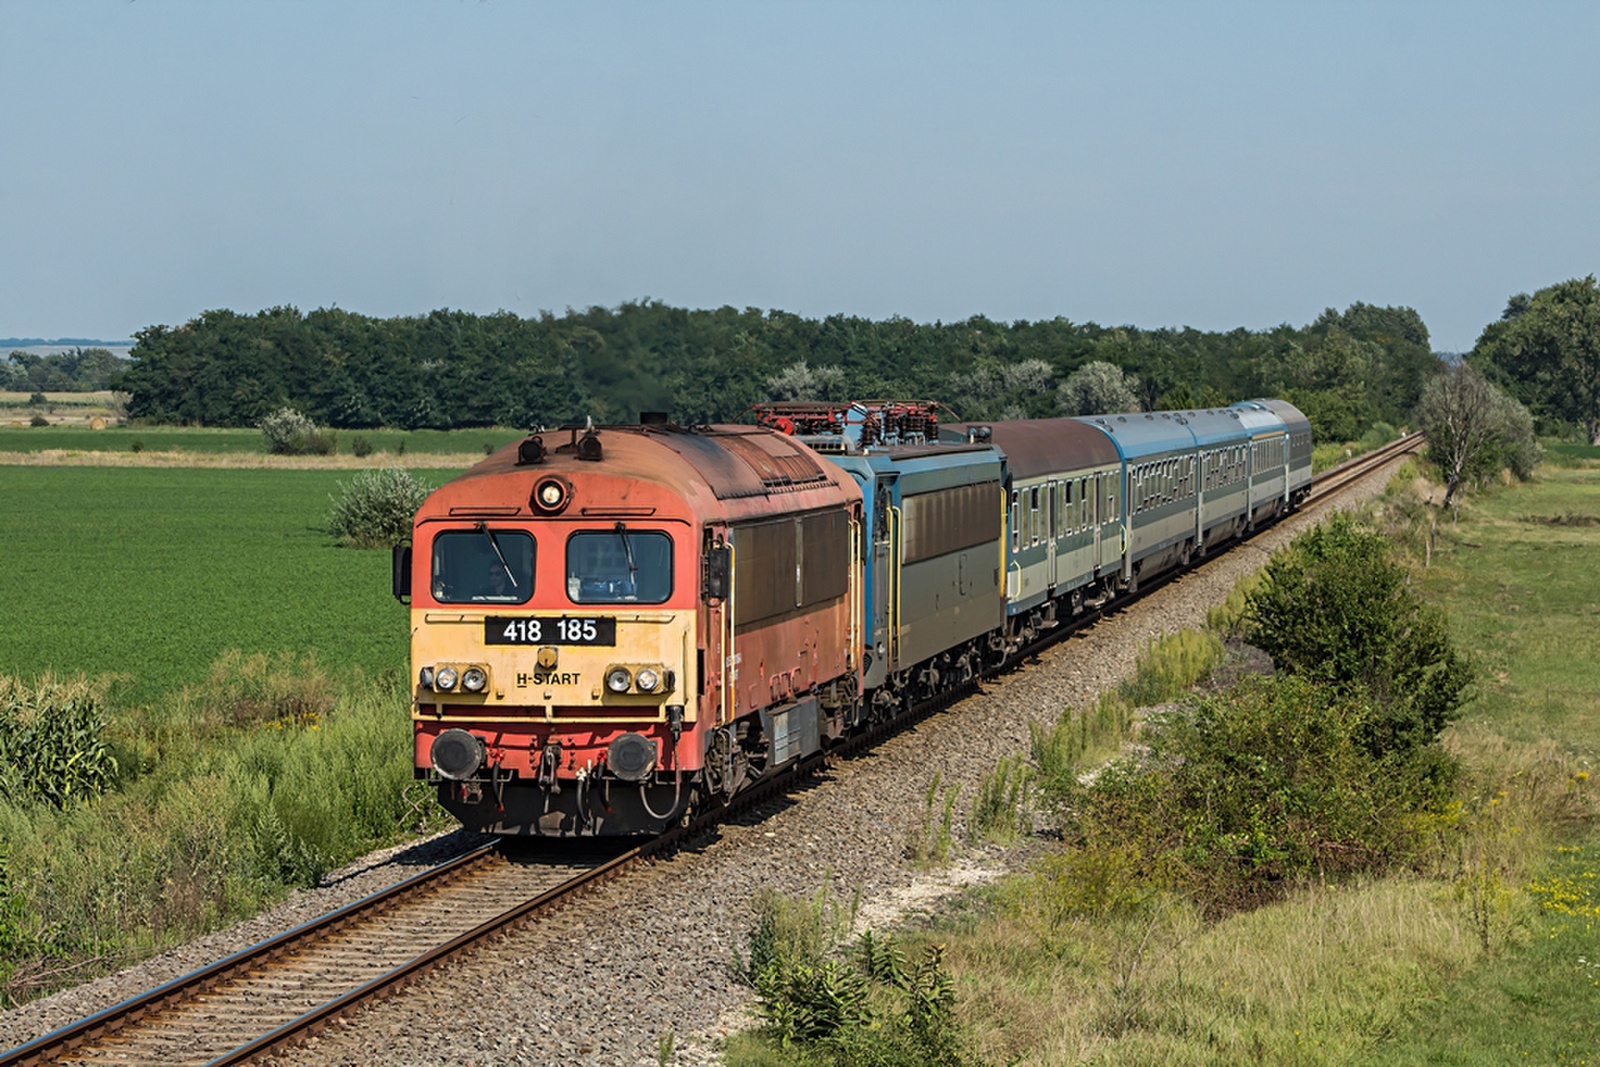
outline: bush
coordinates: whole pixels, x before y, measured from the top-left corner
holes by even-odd
[[[285,455],[330,455],[336,451],[336,433],[319,430],[312,420],[295,409],[286,405],[256,423],[263,435],[269,453]]]
[[[348,486],[340,482],[340,496],[332,498],[334,506],[328,518],[331,532],[348,546],[362,548],[391,548],[410,537],[413,518],[431,490],[403,468],[395,467],[357,473]]]
[[[30,426],[35,427],[41,427],[50,425],[49,421],[45,416],[36,413],[30,417]]]
[[[370,439],[363,435],[357,435],[352,439],[351,446],[351,450],[353,455],[359,458],[363,458],[370,455],[374,451],[374,447]]]
[[[1248,594],[1245,619],[1250,641],[1271,655],[1279,668],[1351,693],[1364,690],[1376,704],[1376,711],[1364,724],[1363,740],[1374,758],[1430,744],[1454,717],[1474,676],[1471,666],[1453,649],[1442,614],[1410,592],[1407,571],[1392,558],[1389,543],[1377,532],[1361,529],[1347,515],[1337,514],[1328,523],[1302,534],[1267,563],[1263,582]]]
[[[1091,889],[1102,881],[1120,888],[1107,899],[1122,900],[1139,887],[1175,885],[1209,913],[1222,914],[1275,899],[1300,878],[1380,871],[1423,855],[1422,813],[1444,806],[1449,763],[1437,746],[1378,758],[1367,747],[1368,725],[1377,709],[1358,693],[1345,693],[1300,677],[1249,678],[1169,719],[1151,735],[1151,755],[1113,762],[1064,806],[1063,836],[1085,861],[1071,865],[1074,909],[1100,905]]]
[[[13,678],[0,676],[0,789],[9,797],[28,796],[58,808],[105,793],[117,775],[118,764],[105,735],[110,724],[104,712],[102,691],[85,681],[59,682],[47,676],[31,687]]]

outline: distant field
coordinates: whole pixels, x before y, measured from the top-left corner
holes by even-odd
[[[1562,464],[1576,464],[1600,462],[1600,447],[1577,443],[1544,441],[1541,445],[1545,451],[1547,459]]]
[[[128,703],[152,702],[177,687],[201,681],[224,650],[312,652],[332,677],[358,667],[369,677],[403,670],[407,651],[407,614],[391,596],[388,553],[338,548],[323,528],[330,495],[351,472],[323,471],[0,466],[0,541],[8,549],[0,575],[0,672],[31,677],[45,670],[126,675],[130,683],[118,693]],[[423,475],[434,486],[449,475]]]
[[[54,449],[93,451],[130,451],[136,441],[146,451],[239,452],[263,452],[263,439],[259,430],[129,426],[94,430],[81,426],[53,426],[0,425],[0,452],[32,452]],[[355,437],[365,437],[377,452],[394,453],[403,444],[406,452],[483,454],[486,446],[498,448],[525,435],[526,431],[502,427],[477,430],[346,430],[336,431],[339,454],[350,455]]]

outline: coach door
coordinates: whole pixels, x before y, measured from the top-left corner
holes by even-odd
[[[1049,595],[1053,596],[1058,582],[1058,556],[1061,551],[1059,543],[1063,535],[1064,512],[1060,505],[1060,492],[1063,484],[1056,481],[1049,481],[1046,486],[1045,525],[1047,552],[1046,585]]]

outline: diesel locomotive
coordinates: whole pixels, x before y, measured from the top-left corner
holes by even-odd
[[[941,425],[938,405],[922,402],[791,403],[758,406],[756,425],[678,427],[655,415],[629,426],[575,426],[528,435],[432,493],[416,515],[411,542],[394,552],[394,594],[410,606],[415,774],[436,782],[441,803],[467,827],[505,835],[576,836],[653,834],[870,723],[884,720],[1015,655],[1044,629],[1198,556],[1296,506],[1310,489],[1311,430],[1306,417],[1282,400],[1258,400],[1223,409]]]

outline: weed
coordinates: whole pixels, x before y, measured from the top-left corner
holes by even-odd
[[[955,1015],[955,984],[944,967],[944,947],[930,944],[913,967],[894,938],[864,933],[850,953],[838,956],[847,922],[841,900],[822,889],[810,898],[796,899],[769,893],[758,895],[756,921],[748,940],[749,958],[735,957],[734,974],[754,988],[769,1037],[781,1049],[791,1049],[829,1064],[887,1067],[931,1065],[962,1065],[970,1062]]]
[[[1181,630],[1148,644],[1137,661],[1134,677],[1121,685],[1120,694],[1126,702],[1134,707],[1147,707],[1174,700],[1180,693],[1204,679],[1224,659],[1224,650],[1221,640],[1213,634],[1192,630]]]
[[[967,829],[970,840],[988,839],[1001,844],[1008,844],[1029,832],[1031,823],[1026,801],[1032,772],[1025,761],[1019,758],[1001,758],[992,772],[985,774],[974,798]]]
[[[950,787],[941,792],[942,772],[936,771],[930,780],[925,795],[923,813],[907,844],[907,854],[915,863],[925,866],[942,865],[948,861],[954,844],[953,824],[955,809],[960,790],[960,785]]]

